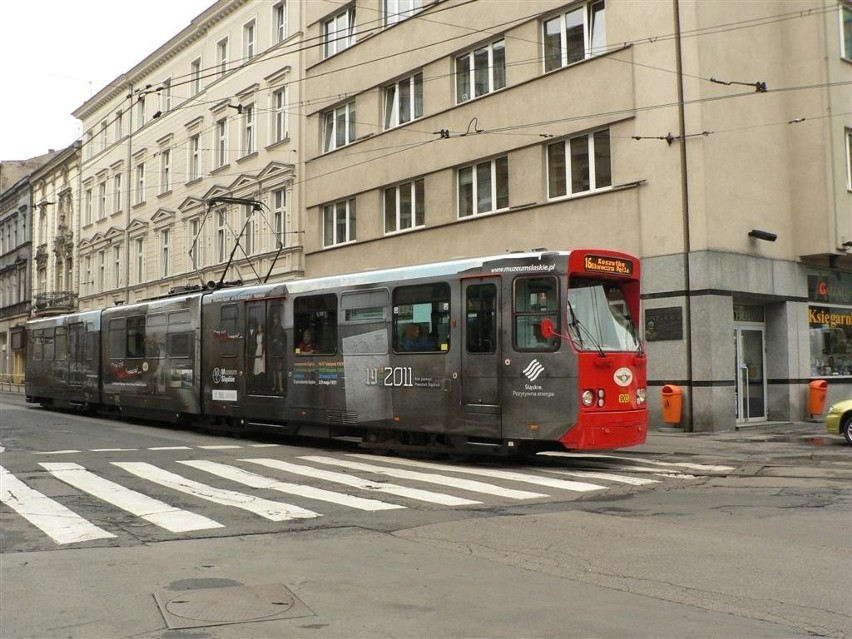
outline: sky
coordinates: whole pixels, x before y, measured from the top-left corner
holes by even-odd
[[[0,8],[0,87],[0,161],[26,159],[64,148],[81,136],[81,126],[71,113],[91,97],[187,26],[191,20],[213,4],[215,0],[146,0],[142,3],[130,3],[120,0],[1,0]]]

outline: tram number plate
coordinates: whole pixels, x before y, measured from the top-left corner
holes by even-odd
[[[625,403],[629,403],[630,402],[630,398],[629,394],[624,393],[626,394],[619,394],[618,401],[623,404]]]

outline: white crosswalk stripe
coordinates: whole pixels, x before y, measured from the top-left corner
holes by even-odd
[[[605,486],[583,482],[568,481],[549,477],[511,471],[507,471],[482,467],[466,467],[430,462],[424,462],[401,458],[383,458],[381,462],[405,466],[445,472],[474,475],[497,479],[528,483],[543,486],[565,490],[580,492],[588,492],[598,490],[604,490]],[[352,454],[351,457],[376,460],[374,456],[359,454]],[[541,496],[535,493],[531,494]]]
[[[53,539],[58,544],[76,543],[101,539],[115,538],[115,535],[95,525],[54,500],[33,489],[17,478],[4,468],[0,466],[0,500]]]
[[[223,525],[206,517],[177,508],[103,478],[74,463],[41,463],[40,465],[57,478],[74,487],[172,532],[186,532],[224,527]]]
[[[394,477],[454,487],[469,491],[499,496],[512,499],[529,499],[549,496],[545,494],[503,488],[482,482],[455,478],[451,476],[389,468],[346,460],[320,456],[304,456],[299,459],[312,462],[359,470]]]
[[[311,499],[334,503],[366,511],[375,511],[401,509],[406,507],[373,499],[368,499],[318,488],[297,484],[279,481],[238,468],[217,462],[201,460],[186,460],[179,463],[208,472],[224,478],[244,484],[254,488],[265,489],[270,489]]]
[[[188,479],[145,462],[113,462],[114,465],[139,477],[158,484],[199,498],[223,505],[239,508],[273,521],[321,517],[318,513],[292,505],[259,498],[235,491],[221,489]]]
[[[362,479],[349,475],[286,462],[274,459],[245,459],[241,461],[253,463],[299,475],[336,483],[368,491],[390,494],[415,500],[447,506],[475,505],[481,503],[477,501],[429,491],[382,482],[380,483]]]

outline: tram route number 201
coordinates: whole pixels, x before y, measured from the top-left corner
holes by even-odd
[[[377,367],[366,370],[366,386],[372,386],[401,387],[413,387],[413,369],[410,367]]]

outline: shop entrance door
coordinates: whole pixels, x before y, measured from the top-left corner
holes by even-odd
[[[736,397],[735,401],[736,419],[738,423],[765,421],[767,417],[766,403],[765,352],[764,329],[763,325],[734,324],[736,380]]]

